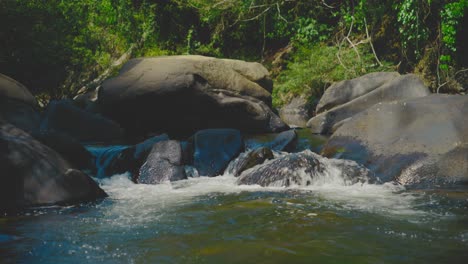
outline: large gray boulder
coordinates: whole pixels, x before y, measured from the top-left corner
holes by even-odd
[[[189,135],[200,129],[225,127],[238,129],[250,132],[270,132],[282,130],[288,127],[270,110],[272,82],[267,71],[261,64],[234,60],[221,59],[199,56],[170,56],[134,59],[125,64],[117,77],[105,81],[98,93],[98,103],[102,112],[118,122],[132,135],[139,135],[151,132],[168,132],[172,134],[180,134]]]
[[[144,164],[141,166],[137,182],[145,184],[159,184],[165,182],[169,182],[187,179],[182,161],[183,160],[182,149],[180,143],[174,140],[169,140],[155,143]]]
[[[394,181],[404,184],[420,186],[434,186],[440,184],[451,184],[468,183],[468,96],[454,95],[431,95],[425,97],[394,102],[378,104],[344,122],[331,137],[323,151],[325,155],[355,160],[371,169],[382,182]]]
[[[40,122],[40,115],[37,110],[38,108],[38,104],[35,98],[24,85],[0,73],[0,117],[19,128],[29,133],[36,131],[38,131]]]
[[[333,84],[326,89],[316,108],[316,113],[320,113],[331,109],[337,106],[344,104],[368,93],[376,89],[400,76],[399,72],[377,72],[373,73],[370,73],[354,79],[341,81]]]
[[[354,162],[346,160],[327,159],[308,150],[297,153],[291,153],[273,160],[267,161],[261,165],[252,168],[243,172],[237,180],[237,184],[250,185],[256,185],[274,187],[305,186],[330,183],[347,185],[372,180],[370,171]]]
[[[317,106],[317,115],[308,121],[307,125],[314,133],[331,134],[344,120],[381,102],[388,102],[412,98],[423,97],[429,95],[430,91],[416,75],[411,74],[399,76],[397,73],[374,73],[351,80],[342,82],[332,86],[327,90]]]
[[[0,169],[1,173],[0,180],[0,211],[18,209],[30,206],[57,204],[66,204],[90,201],[107,196],[105,192],[87,175],[78,170],[73,169],[68,162],[63,159],[53,150],[35,140],[25,132],[5,122],[0,119]]]

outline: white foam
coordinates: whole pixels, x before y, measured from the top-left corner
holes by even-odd
[[[128,175],[122,174],[101,181],[103,189],[110,195],[110,199],[114,200],[115,204],[106,211],[107,219],[112,219],[109,224],[125,226],[157,221],[167,213],[178,207],[194,203],[198,197],[210,195],[216,196],[226,194],[234,194],[242,192],[282,192],[292,190],[297,190],[305,195],[310,195],[312,200],[320,198],[320,202],[340,210],[356,210],[384,215],[391,217],[418,217],[423,216],[427,213],[416,208],[418,198],[415,194],[406,192],[403,186],[388,183],[381,185],[362,183],[348,185],[336,175],[330,175],[328,182],[322,179],[306,187],[263,187],[256,185],[236,185],[236,178],[231,175],[226,175],[215,177],[201,177],[170,183],[155,185],[136,184],[129,180]],[[416,218],[411,221],[418,221]]]

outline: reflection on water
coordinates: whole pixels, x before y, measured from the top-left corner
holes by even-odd
[[[236,186],[234,177],[228,175],[212,178],[201,177],[165,185],[135,185],[124,175],[118,175],[100,182],[111,197],[100,203],[66,208],[42,208],[18,217],[0,218],[0,262],[13,263],[235,263],[465,263],[468,256],[468,192],[456,190],[444,191],[409,191],[400,186],[389,184],[382,185],[360,184],[345,186],[334,181],[322,182],[303,188],[262,188],[258,186]]]

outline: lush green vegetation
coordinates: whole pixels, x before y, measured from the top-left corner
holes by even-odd
[[[448,92],[457,92],[468,86],[467,59],[467,46],[462,36],[467,36],[468,0],[410,0],[388,1],[364,0],[164,0],[84,0],[76,1],[54,0],[2,0],[0,4],[0,71],[15,78],[24,83],[36,94],[46,99],[72,96],[82,87],[122,60],[132,56],[151,56],[177,54],[196,54],[261,61],[271,69],[276,81],[274,104],[279,106],[298,94],[317,98],[331,82],[354,77],[373,71],[396,70],[403,72],[415,72],[421,75],[433,91]]]

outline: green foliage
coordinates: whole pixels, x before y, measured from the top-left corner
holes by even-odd
[[[447,75],[455,70],[460,47],[460,24],[467,10],[468,0],[400,0],[396,1],[356,0],[343,1],[299,0],[290,1],[274,0],[79,0],[72,1],[57,0],[0,0],[0,71],[24,83],[36,94],[45,94],[53,98],[70,96],[82,85],[100,74],[131,47],[136,47],[132,56],[155,56],[181,54],[192,54],[271,62],[275,52],[289,45],[302,47],[293,54],[286,71],[280,74],[274,100],[277,105],[286,102],[290,95],[302,93],[315,94],[314,90],[321,90],[331,82],[357,76],[370,71],[386,69],[376,65],[378,61],[370,50],[371,44],[378,56],[400,66],[399,71],[407,72],[422,64],[424,57],[438,59],[431,60],[424,72],[435,75],[434,69],[440,70]],[[352,46],[356,46],[358,55]]]
[[[131,0],[108,0],[96,1],[92,0],[70,1],[52,0],[48,1],[38,0],[25,1],[19,0],[0,1],[0,34],[3,44],[0,50],[0,71],[24,83],[36,94],[46,93],[50,98],[57,98],[72,95],[84,79],[92,79],[109,66],[113,60],[121,55],[133,44],[139,41],[143,35],[148,34],[153,28],[154,13],[152,7],[146,4],[134,5]]]
[[[402,2],[394,6],[397,11],[397,20],[399,24],[399,31],[401,35],[401,39],[403,48],[403,52],[410,56],[415,56],[418,60],[422,55],[422,48],[424,48],[424,44],[428,38],[428,29],[424,22],[428,14],[424,14],[428,8],[431,1],[425,0],[403,0]],[[412,54],[408,54],[407,51],[412,51]]]
[[[444,47],[443,55],[440,56],[440,69],[444,71],[449,71],[449,66],[452,61],[452,56],[456,51],[456,35],[458,30],[458,26],[459,22],[463,17],[468,9],[468,0],[462,0],[454,2],[445,4],[443,9],[441,12],[441,25],[442,43]]]
[[[296,41],[301,44],[306,44],[320,42],[328,40],[330,36],[331,29],[329,25],[323,24],[318,23],[315,19],[309,17],[305,18],[306,17],[300,17],[297,22],[296,32],[293,38]]]
[[[375,60],[371,51],[363,46],[359,50],[361,54],[361,63],[354,50],[350,48],[345,48],[340,51],[338,47],[319,44],[310,46],[302,46],[298,48],[293,57],[289,62],[286,70],[282,71],[276,80],[275,87],[273,94],[273,105],[278,107],[288,102],[294,97],[301,95],[308,97],[312,100],[320,98],[326,88],[333,82],[354,78],[367,73],[378,71],[391,71],[391,66],[387,63],[382,66],[376,65]],[[341,64],[337,56],[340,52],[341,61],[346,64]]]

